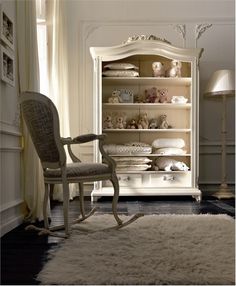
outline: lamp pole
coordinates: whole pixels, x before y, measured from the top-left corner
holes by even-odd
[[[222,120],[221,139],[222,144],[221,161],[222,166],[221,175],[221,183],[220,188],[223,190],[228,189],[228,186],[226,180],[226,158],[227,154],[226,145],[226,133],[227,135],[226,126],[226,96],[224,93],[222,96]]]
[[[221,132],[221,183],[218,190],[213,195],[219,198],[229,198],[234,197],[234,193],[232,192],[227,184],[226,165],[227,154],[226,137],[227,133],[226,128],[226,100],[228,96],[235,94],[235,72],[232,70],[219,70],[215,71],[208,82],[205,92],[205,96],[216,97],[222,97]]]

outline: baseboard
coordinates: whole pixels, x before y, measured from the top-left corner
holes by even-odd
[[[15,217],[8,221],[3,224],[1,224],[0,231],[0,237],[1,237],[7,233],[12,230],[16,227],[23,223],[24,217],[24,215],[20,215],[16,217]]]

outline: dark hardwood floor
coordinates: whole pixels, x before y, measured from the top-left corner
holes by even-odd
[[[27,285],[40,284],[35,278],[47,260],[47,250],[58,247],[62,239],[53,237],[42,236],[38,236],[36,232],[32,231],[24,231],[26,224],[21,225],[1,238],[1,285]],[[235,216],[235,199],[219,200],[212,197],[206,197],[199,203],[189,197],[121,197],[119,200],[119,213],[129,215],[139,212],[146,214],[226,214],[232,217]],[[95,214],[111,213],[111,198],[102,198],[96,203],[99,209]],[[51,202],[53,223],[60,223],[62,220],[62,204],[58,202]],[[70,217],[74,218],[78,216],[79,204],[78,198],[70,202]],[[87,211],[91,208],[91,202],[87,199],[86,204]],[[42,222],[37,224],[42,226]]]

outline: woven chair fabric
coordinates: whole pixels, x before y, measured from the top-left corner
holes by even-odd
[[[34,100],[30,100],[22,103],[22,109],[24,114],[24,118],[26,122],[33,142],[35,146],[37,152],[42,162],[59,162],[59,155],[58,148],[55,142],[54,136],[53,117],[52,113],[49,107],[48,107],[43,103]]]
[[[109,165],[98,163],[70,163],[72,164],[67,164],[66,167],[67,178],[79,177],[94,176],[108,174],[112,173],[111,172],[108,166]],[[47,169],[44,173],[45,178],[61,178],[61,169]]]

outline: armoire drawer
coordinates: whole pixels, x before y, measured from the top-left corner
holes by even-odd
[[[147,173],[137,174],[117,174],[117,175],[119,182],[120,187],[132,187],[136,188],[145,187],[154,187],[158,188],[165,187],[190,187],[191,185],[191,172],[184,172],[180,173],[176,172],[160,173],[151,173],[145,172]],[[103,184],[104,187],[112,186],[110,181],[105,181]]]
[[[142,175],[138,174],[117,174],[117,175],[119,182],[120,187],[140,187],[142,184]],[[107,187],[112,185],[110,181],[105,181],[103,184],[103,186]]]
[[[174,172],[173,173],[169,172],[170,173],[157,174],[153,174],[151,179],[152,185],[153,185],[157,187],[190,187],[191,185],[191,172],[178,173]]]

